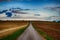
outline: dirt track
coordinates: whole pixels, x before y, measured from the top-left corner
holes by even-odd
[[[24,32],[25,33],[21,33],[23,34],[16,39],[18,40],[47,40],[40,35],[39,34],[33,27],[32,23],[30,23],[28,27]]]
[[[27,23],[27,21],[0,21],[0,30],[6,29],[10,28],[19,27],[23,25],[26,25]]]
[[[60,40],[60,23],[53,22],[41,21],[36,21],[31,23],[33,24],[35,28],[37,28],[41,30],[56,40]],[[0,37],[6,36],[13,33],[19,29],[23,26],[28,24],[28,22],[24,21],[0,21],[0,31],[7,29],[9,29],[9,30],[10,31],[6,31],[6,32],[0,34]],[[12,30],[10,30],[10,29],[14,29]],[[31,30],[30,28],[29,30]],[[26,31],[26,33],[27,33],[27,32]],[[34,34],[33,33],[33,35],[34,35]],[[37,35],[37,34],[36,33],[36,35]]]
[[[24,27],[25,26],[26,27],[28,23],[29,22],[21,21],[0,21],[0,38],[8,35],[13,33],[19,29]]]

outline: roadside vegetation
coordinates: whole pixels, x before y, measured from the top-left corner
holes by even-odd
[[[0,21],[3,24],[0,25],[0,28],[1,30],[0,30],[0,40],[16,40],[18,36],[20,36],[24,31],[28,27],[29,23],[28,22],[24,22],[24,21],[22,22],[22,21],[4,21],[4,22]],[[5,30],[7,30],[5,31]],[[1,28],[2,28],[2,29]]]
[[[60,40],[59,36],[60,38],[60,23],[56,22],[52,22],[44,21],[34,21],[36,22],[32,22],[32,23],[34,27],[38,32],[40,34],[45,38],[48,40]]]

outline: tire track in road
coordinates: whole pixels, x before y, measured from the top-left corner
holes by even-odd
[[[42,35],[41,37],[33,27],[31,23],[30,24],[29,26],[22,35],[17,38],[17,40],[46,40],[42,38]]]

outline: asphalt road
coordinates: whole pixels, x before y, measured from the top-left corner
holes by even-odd
[[[17,38],[17,40],[45,40],[41,37],[43,36],[40,36],[34,28],[33,29],[31,22],[29,26],[22,35]]]

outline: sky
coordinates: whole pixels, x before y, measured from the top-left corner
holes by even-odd
[[[60,0],[0,0],[0,9],[10,9],[10,8],[16,8],[19,7],[23,9],[39,9],[39,10],[42,9],[46,7],[50,8],[50,7],[60,7]],[[60,15],[60,14],[57,14],[57,12],[55,12],[54,13],[52,11],[48,12],[48,10],[46,10],[47,13],[44,13],[44,11],[42,11],[43,12],[42,14],[44,16],[45,15],[45,16],[48,15],[49,16],[49,15]],[[56,13],[56,14],[55,13]],[[46,15],[45,14],[46,14]]]
[[[2,9],[14,7],[18,7],[30,9],[38,9],[46,7],[51,7],[60,6],[60,0],[0,0],[0,9]]]

